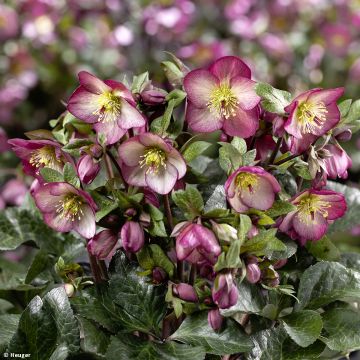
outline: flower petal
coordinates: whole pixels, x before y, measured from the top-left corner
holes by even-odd
[[[109,145],[113,144],[120,140],[125,133],[127,133],[125,129],[120,128],[117,121],[104,121],[106,122],[99,121],[101,122],[96,122],[93,126],[94,130],[97,132],[98,138],[100,134],[104,134],[106,137],[106,144]]]
[[[124,129],[129,129],[135,127],[141,127],[145,125],[146,124],[146,120],[144,116],[133,106],[129,104],[126,100],[122,99],[121,104],[121,108],[120,115],[118,119],[118,123],[121,128]]]
[[[135,102],[133,97],[131,93],[126,87],[125,85],[120,82],[113,80],[105,80],[104,83],[110,87],[113,91],[114,95],[119,96],[123,98],[128,101],[131,105],[136,106],[136,102]]]
[[[90,253],[98,258],[98,259],[103,260],[111,258],[116,249],[120,247],[120,243],[118,240],[117,236],[112,230],[107,229],[100,232],[93,237],[88,243],[87,247]]]
[[[187,166],[185,161],[182,156],[176,149],[172,149],[170,153],[167,154],[167,161],[171,164],[177,169],[178,173],[178,179],[181,179],[186,174]]]
[[[344,94],[344,90],[343,86],[338,88],[330,89],[318,89],[310,94],[308,98],[309,102],[315,102],[317,103],[322,102],[326,105],[329,105],[330,103],[334,103]]]
[[[238,107],[236,115],[225,119],[223,127],[225,133],[230,136],[236,136],[244,138],[248,138],[254,135],[257,130],[259,126],[259,111],[257,107],[251,110],[245,111]]]
[[[309,215],[303,213],[301,214],[298,212],[296,216],[294,216],[293,221],[293,226],[295,231],[299,235],[304,239],[309,240],[318,240],[325,235],[327,230],[328,224],[325,218],[320,214],[316,212],[313,218]]]
[[[82,209],[83,212],[81,217],[79,221],[77,218],[74,222],[74,230],[76,231],[82,236],[87,239],[94,237],[96,230],[95,214],[94,212],[89,205],[84,205],[83,204]]]
[[[151,172],[146,173],[145,176],[146,183],[151,189],[160,194],[167,194],[173,189],[178,178],[178,172],[174,166],[168,163],[166,167],[161,168],[157,173]]]
[[[231,84],[230,84],[232,92],[236,95],[239,102],[240,107],[244,110],[251,110],[260,103],[260,97],[256,93],[254,89],[256,82],[244,77],[238,76],[231,80]]]
[[[138,137],[134,137],[130,139],[121,144],[118,150],[121,161],[128,166],[138,166],[140,161],[142,160],[141,156],[144,155],[144,154],[146,147],[140,142]]]
[[[135,186],[139,186],[143,187],[148,185],[147,184],[145,180],[145,177],[146,167],[135,166],[133,167],[125,166],[127,165],[123,164],[121,166],[122,174],[126,182],[131,185]]]
[[[188,96],[188,100],[192,102],[196,107],[202,108],[206,107],[209,101],[211,94],[218,83],[218,79],[207,70],[203,69],[198,69],[190,72],[185,76],[184,81],[184,88]]]
[[[111,90],[111,88],[98,78],[90,73],[85,71],[81,71],[78,75],[80,84],[89,92],[93,93],[94,94],[100,94]]]
[[[186,120],[190,127],[193,131],[206,133],[215,131],[220,129],[223,125],[223,119],[220,115],[212,113],[208,108],[203,108],[201,109],[196,107],[191,103],[189,101],[186,113]]]
[[[52,212],[50,213],[51,212],[43,214],[43,216],[44,220],[47,225],[53,229],[59,232],[69,232],[73,227],[73,222],[65,217],[63,217],[61,213]]]
[[[210,66],[209,71],[214,75],[221,81],[225,79],[230,80],[236,76],[240,76],[251,79],[251,71],[249,67],[239,58],[234,56],[226,56],[217,60]]]

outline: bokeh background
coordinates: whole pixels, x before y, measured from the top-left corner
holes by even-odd
[[[65,110],[64,103],[77,84],[77,73],[81,70],[91,71],[100,78],[131,79],[133,74],[149,70],[154,83],[167,84],[159,63],[168,57],[166,51],[172,52],[190,67],[204,66],[218,57],[231,54],[242,57],[252,68],[255,80],[269,82],[274,86],[296,94],[309,88],[346,86],[345,98],[360,99],[360,0],[160,0],[156,1],[126,0],[0,0],[0,208],[22,205],[30,182],[23,175],[17,159],[8,149],[7,138],[22,137],[24,132],[46,126],[49,120],[57,117]],[[354,136],[345,146],[354,163],[346,182],[358,187],[360,168],[360,139]],[[349,234],[342,234],[337,243],[342,250],[359,251],[360,237],[360,215],[358,224],[354,224]]]

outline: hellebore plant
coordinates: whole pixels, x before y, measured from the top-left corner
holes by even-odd
[[[22,161],[24,172],[35,179],[30,192],[36,206],[27,198],[22,210],[5,212],[0,224],[4,234],[0,238],[1,249],[14,249],[25,240],[28,247],[35,244],[37,253],[18,290],[39,294],[29,303],[21,316],[3,317],[4,323],[12,321],[4,349],[10,352],[31,352],[39,358],[55,358],[61,350],[72,358],[141,359],[238,359],[337,359],[360,347],[360,318],[357,303],[360,298],[360,257],[356,254],[341,253],[331,236],[345,230],[359,209],[360,191],[327,179],[346,178],[351,168],[351,160],[339,143],[358,129],[355,117],[358,107],[347,100],[337,103],[344,89],[313,89],[294,97],[289,93],[252,80],[249,67],[238,57],[223,57],[204,69],[189,70],[181,61],[167,62],[167,75],[171,84],[164,90],[153,86],[147,72],[134,77],[131,86],[112,80],[103,81],[86,72],[79,73],[80,85],[69,98],[66,111],[52,124],[53,130],[27,132],[29,140],[13,139],[8,142]],[[54,337],[41,339],[47,344],[47,356],[40,354],[32,330],[36,326]]]

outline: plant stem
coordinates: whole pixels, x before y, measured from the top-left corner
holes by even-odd
[[[279,137],[276,144],[275,148],[272,153],[267,163],[267,165],[269,165],[273,164],[274,161],[279,150],[283,140],[283,137]]]
[[[93,276],[95,285],[96,284],[98,284],[102,282],[102,279],[101,270],[97,262],[97,260],[95,256],[94,256],[89,252],[88,252],[90,263],[91,269]]]
[[[112,153],[108,150],[106,152],[106,158],[109,157],[112,162],[117,170],[118,173],[121,180],[124,185],[124,186],[127,191],[128,186],[124,179],[122,175],[122,172],[120,167],[116,159]]]
[[[286,158],[282,159],[277,162],[274,163],[274,165],[280,165],[297,157],[301,156],[303,154],[295,154],[293,155],[292,155]]]
[[[106,153],[105,155],[105,163],[107,172],[110,179],[114,178],[114,174],[110,158]]]
[[[99,260],[97,261],[100,269],[103,280],[107,281],[109,279],[106,265],[104,260]]]
[[[192,285],[195,283],[197,272],[197,266],[196,264],[192,264],[189,277],[189,284]]]

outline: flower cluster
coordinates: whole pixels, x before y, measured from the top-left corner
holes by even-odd
[[[172,64],[174,85],[170,92],[155,87],[146,73],[134,78],[132,86],[113,80],[101,80],[86,71],[79,72],[79,86],[68,99],[66,112],[52,123],[53,131],[36,131],[27,133],[29,140],[13,139],[8,142],[23,164],[24,172],[35,179],[30,192],[47,225],[59,232],[74,231],[86,239],[93,270],[112,258],[116,252],[124,252],[129,259],[136,259],[150,281],[156,284],[167,283],[169,291],[166,299],[178,318],[199,309],[207,309],[209,324],[216,330],[222,327],[224,310],[235,306],[242,295],[238,287],[241,281],[261,285],[266,289],[281,289],[287,285],[280,272],[295,252],[286,251],[286,242],[305,251],[308,243],[321,240],[332,223],[345,214],[347,205],[343,194],[333,190],[326,179],[345,178],[352,162],[338,141],[349,139],[354,128],[350,121],[343,118],[337,103],[344,89],[312,89],[292,98],[291,94],[252,80],[250,69],[242,59],[226,55],[203,69],[190,70],[178,59]],[[342,114],[352,109],[349,101],[341,104]]]

